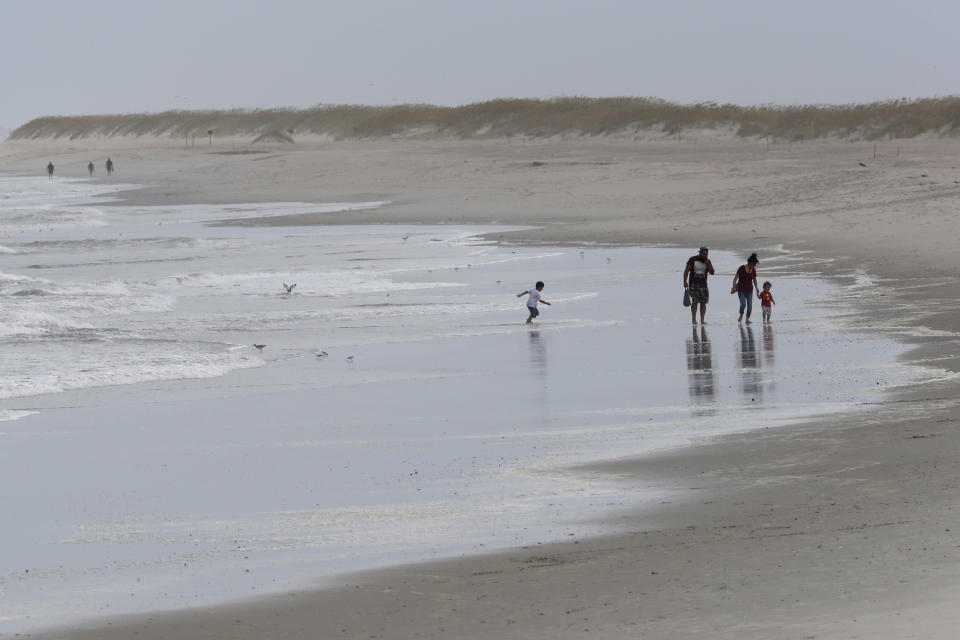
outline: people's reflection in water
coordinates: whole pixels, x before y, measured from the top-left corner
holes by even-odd
[[[713,370],[711,348],[706,329],[706,327],[693,327],[691,337],[686,341],[687,351],[687,360],[690,395],[698,409],[695,413],[699,415],[714,414],[713,406],[705,409],[705,405],[712,405],[715,398],[714,374]]]
[[[547,356],[546,347],[539,330],[531,330],[529,334],[530,357],[531,369],[540,376],[546,376],[547,370]]]
[[[760,362],[752,329],[749,325],[745,326],[740,325],[740,341],[737,353],[737,363],[741,373],[743,394],[745,403],[760,402],[762,391]]]
[[[775,353],[774,332],[772,324],[768,322],[763,325],[763,365],[766,370],[766,380],[764,387],[769,396],[775,394],[776,388],[776,380],[778,376],[775,366]]]
[[[763,324],[763,357],[764,365],[772,368],[775,364],[774,334],[772,324],[768,322]]]

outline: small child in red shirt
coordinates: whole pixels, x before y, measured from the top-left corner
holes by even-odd
[[[772,286],[771,281],[765,281],[763,284],[763,291],[757,295],[761,299],[762,319],[765,323],[771,320],[772,306],[776,304],[770,290]]]

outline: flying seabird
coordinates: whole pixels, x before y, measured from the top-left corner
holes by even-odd
[[[292,292],[297,285],[297,283],[292,283],[294,284],[289,285],[285,283],[281,283],[286,293],[292,293]]]

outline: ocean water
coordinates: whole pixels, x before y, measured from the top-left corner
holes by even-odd
[[[940,374],[896,359],[905,349],[881,333],[853,333],[844,318],[855,310],[835,303],[865,285],[861,279],[847,287],[815,278],[816,263],[773,247],[762,251],[761,276],[774,280],[774,322],[737,326],[735,297],[726,294],[739,258],[718,251],[707,327],[694,327],[680,302],[682,265],[692,251],[660,248],[519,248],[488,243],[483,228],[362,226],[364,211],[390,203],[279,203],[222,206],[126,207],[108,203],[122,185],[0,176],[0,478],[6,522],[0,534],[0,632],[22,631],[101,615],[207,604],[323,583],[346,571],[609,532],[603,514],[659,501],[664,495],[625,479],[569,469],[591,461],[636,456],[735,431],[788,427],[803,417],[858,409],[897,387]],[[222,226],[223,221],[320,211],[343,212],[345,225],[330,227]],[[541,318],[531,327],[518,294],[539,279],[546,282]]]

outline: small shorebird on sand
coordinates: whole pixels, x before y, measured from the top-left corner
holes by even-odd
[[[351,355],[347,357],[347,359],[350,363],[351,362],[354,360],[354,356],[352,355]]]
[[[315,354],[317,358],[323,358],[328,356],[328,353],[324,350],[318,350]]]
[[[253,344],[252,346],[257,349],[257,350],[262,352],[262,349],[267,345],[263,344]]]

